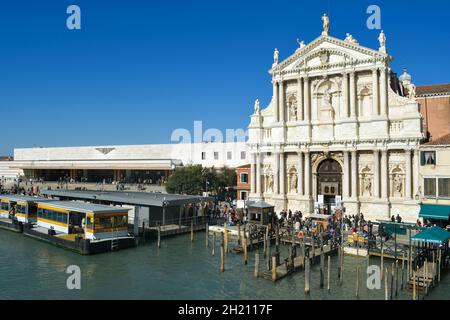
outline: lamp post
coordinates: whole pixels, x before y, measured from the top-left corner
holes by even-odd
[[[208,188],[209,182],[210,181],[206,180],[205,184],[205,188],[206,192],[205,190],[206,196],[208,196]]]

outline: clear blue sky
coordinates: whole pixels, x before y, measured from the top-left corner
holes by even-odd
[[[367,5],[378,4],[382,11],[382,28],[386,31],[388,51],[396,58],[392,66],[399,73],[406,66],[417,85],[450,82],[450,0],[407,1],[322,0],[312,1],[253,1],[223,0],[145,1],[47,0],[31,1],[15,0],[0,2],[0,82],[1,134],[0,154],[12,154],[13,147],[167,143],[174,128],[193,129],[193,120],[203,120],[203,128],[246,128],[255,98],[260,98],[262,108],[269,102],[272,91],[268,70],[272,63],[274,47],[280,50],[280,59],[287,58],[297,47],[296,38],[304,39],[307,43],[319,36],[322,25],[320,18],[325,11],[330,15],[332,36],[343,38],[348,31],[363,45],[377,49],[379,31],[366,29]],[[74,3],[81,7],[82,31],[69,31],[66,27],[66,7]]]

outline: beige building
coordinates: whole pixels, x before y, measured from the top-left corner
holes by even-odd
[[[257,99],[249,127],[248,149],[251,162],[251,199],[262,199],[276,206],[276,210],[300,210],[307,214],[312,213],[317,204],[330,209],[341,200],[348,214],[364,213],[368,219],[386,219],[399,213],[405,221],[416,221],[420,202],[414,197],[419,188],[419,145],[424,136],[422,129],[422,120],[411,79],[398,79],[390,66],[393,57],[387,53],[385,32],[378,37],[380,46],[375,50],[363,46],[350,34],[343,40],[330,36],[328,18],[324,17],[323,33],[306,46],[301,42],[297,50],[283,61],[279,61],[279,52],[275,49],[273,66],[269,72],[272,76],[273,96],[268,106],[261,111]]]
[[[421,180],[421,188],[419,194],[422,204],[421,217],[443,221],[443,224],[449,224],[450,208],[450,134],[447,135],[421,146],[421,164],[420,168]]]

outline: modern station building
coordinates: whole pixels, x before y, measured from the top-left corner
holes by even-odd
[[[20,148],[14,150],[14,162],[9,166],[14,169],[23,170],[26,178],[37,179],[41,178],[47,181],[57,181],[61,178],[70,178],[76,181],[95,182],[107,181],[140,182],[146,181],[155,183],[166,178],[178,167],[190,164],[199,164],[205,167],[214,167],[219,169],[225,167],[234,168],[249,162],[245,142],[239,142],[227,143],[215,142],[211,143],[135,145],[119,146],[75,147],[47,148]]]

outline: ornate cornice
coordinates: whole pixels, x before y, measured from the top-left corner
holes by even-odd
[[[387,54],[368,48],[358,45],[346,42],[336,38],[322,35],[303,48],[297,51],[285,60],[273,67],[269,72],[272,74],[288,74],[303,71],[322,70],[324,66],[320,66],[309,68],[295,69],[291,71],[283,71],[281,70],[303,56],[308,57],[307,53],[311,52],[324,42],[327,42],[345,48],[371,56],[371,59],[357,60],[352,60],[351,63],[347,63],[327,64],[328,68],[343,66],[347,65],[351,66],[370,62],[379,61],[381,62],[385,61],[389,61],[393,58]],[[338,52],[342,55],[342,51],[334,48],[330,49],[325,49],[329,52]],[[320,50],[312,54],[320,54]]]

